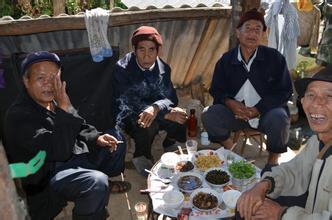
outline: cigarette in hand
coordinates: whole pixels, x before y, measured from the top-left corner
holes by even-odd
[[[145,124],[144,122],[139,122],[139,124],[142,128]]]
[[[119,144],[124,143],[124,141],[118,141],[115,143]]]

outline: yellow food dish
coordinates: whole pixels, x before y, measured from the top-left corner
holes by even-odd
[[[195,161],[195,164],[197,168],[203,171],[207,170],[208,169],[214,167],[220,167],[222,165],[223,161],[216,155],[198,155]]]

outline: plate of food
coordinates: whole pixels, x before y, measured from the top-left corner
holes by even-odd
[[[190,201],[193,207],[198,210],[201,211],[210,211],[217,208],[220,205],[221,201],[219,194],[214,190],[209,188],[200,188],[202,189],[197,189],[194,191],[192,193],[190,197]]]
[[[215,167],[220,167],[223,165],[224,161],[219,154],[212,150],[202,150],[195,153],[195,160],[194,162],[197,169],[204,172],[205,171],[210,168]]]
[[[193,170],[194,169],[194,165],[193,162],[192,162],[188,160],[182,160],[178,162],[177,163],[175,167],[175,171],[178,172],[188,172]]]
[[[178,174],[175,181],[180,191],[188,193],[190,193],[196,189],[200,188],[201,187],[203,183],[203,179],[202,176],[196,173],[192,172],[188,172],[184,173],[179,173],[179,176]]]
[[[221,189],[224,186],[230,182],[230,174],[226,171],[221,168],[210,168],[204,172],[204,178],[209,185],[213,188]]]

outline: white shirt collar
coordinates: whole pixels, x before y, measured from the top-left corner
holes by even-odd
[[[257,54],[258,48],[258,46],[256,49],[254,53],[249,60],[249,61],[247,64],[243,59],[241,54],[240,45],[238,47],[238,54],[237,59],[243,64],[247,71],[248,72],[250,72],[250,69],[251,65],[253,62]]]

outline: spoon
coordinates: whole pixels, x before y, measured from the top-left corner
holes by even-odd
[[[158,175],[151,171],[147,169],[145,169],[146,172],[154,176],[155,178],[156,176],[156,179],[160,180],[162,183],[167,184],[171,183],[171,179],[167,178],[162,178],[158,176]]]

